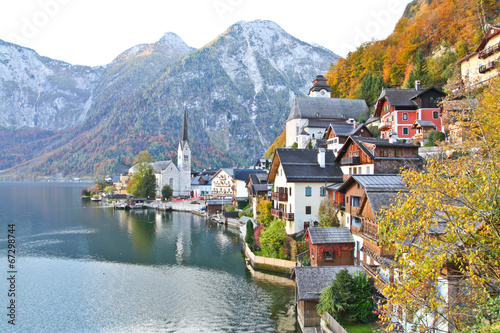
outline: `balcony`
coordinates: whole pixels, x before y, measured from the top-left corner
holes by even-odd
[[[390,129],[392,126],[392,122],[390,121],[384,121],[386,122],[381,122],[378,127],[378,129],[382,131],[383,130]]]
[[[271,199],[274,201],[288,201],[288,194],[286,193],[273,192],[271,195]]]
[[[359,156],[355,157],[354,156],[352,157],[345,157],[341,159],[341,165],[356,165],[361,164],[361,159]]]
[[[479,52],[478,57],[480,59],[485,59],[495,53],[500,51],[500,41],[499,43],[492,45],[486,48]]]
[[[276,218],[278,219],[282,219],[283,217],[283,211],[281,210],[276,210],[272,209],[271,211],[271,215]]]
[[[395,251],[394,246],[390,249],[383,248],[378,245],[376,241],[372,240],[370,236],[363,233],[363,239],[364,237],[363,246],[369,249],[374,253],[379,256],[383,257],[384,256],[393,256],[395,255]]]
[[[388,282],[381,278],[378,271],[378,266],[371,265],[361,262],[361,266],[367,275],[373,279],[375,288],[381,293],[383,293],[383,291]]]
[[[498,62],[496,61],[489,61],[487,65],[480,65],[479,68],[479,73],[483,74],[495,68],[496,68]]]
[[[282,216],[283,219],[287,221],[294,221],[294,213],[283,213]]]

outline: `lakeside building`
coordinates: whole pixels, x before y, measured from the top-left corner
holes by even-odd
[[[341,183],[343,179],[343,174],[338,164],[334,161],[335,157],[332,151],[322,148],[316,149],[298,149],[278,148],[275,153],[267,181],[274,184],[274,190],[271,197],[273,204],[272,214],[275,218],[284,220],[287,234],[297,234],[317,222],[320,203],[326,196],[326,185],[334,183]]]

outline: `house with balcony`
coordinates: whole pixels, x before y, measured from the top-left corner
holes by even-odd
[[[253,209],[253,216],[256,217],[257,215],[256,206],[257,208],[257,202],[259,197],[271,197],[272,184],[267,182],[268,174],[266,173],[253,173],[250,174],[246,184],[248,191],[248,196]]]
[[[297,234],[316,222],[320,203],[327,195],[325,187],[334,183],[341,183],[343,179],[343,174],[335,159],[333,152],[323,148],[315,149],[298,149],[278,148],[275,153],[269,173],[268,182],[273,183],[274,187],[271,197],[273,204],[272,214],[275,218],[284,220],[287,234]]]
[[[212,192],[211,190],[212,195],[219,197],[232,197],[234,192],[234,180],[233,178],[234,170],[229,168],[220,168],[210,179],[212,186]]]
[[[333,151],[336,156],[349,136],[356,136],[373,137],[373,135],[370,131],[365,124],[357,124],[357,122],[351,122],[348,121],[344,122],[338,122],[330,123],[323,138],[327,144],[327,149]]]
[[[349,120],[352,122],[357,121],[362,113],[369,114],[368,106],[364,100],[356,99],[345,99],[331,98],[331,89],[328,85],[325,77],[319,74],[314,81],[308,96],[304,96],[296,97],[293,104],[288,118],[286,122],[286,147],[291,147],[294,143],[298,143],[298,148],[305,148],[309,140],[315,140],[322,139],[330,123],[335,122],[339,122],[343,123]]]
[[[495,25],[489,27],[487,32],[476,49],[465,57],[457,61],[457,65],[460,65],[461,71],[461,81],[456,83],[451,88],[453,93],[455,94],[473,89],[485,83],[490,79],[498,75],[498,70],[497,66],[500,58],[500,25]]]
[[[356,263],[362,266],[366,273],[374,279],[376,288],[381,291],[386,283],[392,279],[390,271],[391,262],[395,254],[394,249],[381,247],[378,242],[379,235],[377,219],[378,214],[382,208],[396,203],[394,200],[399,193],[406,190],[401,177],[397,175],[388,174],[390,175],[351,175],[336,191],[343,196],[347,225],[351,232],[355,243],[355,248],[354,255]]]
[[[436,126],[432,121],[426,120],[416,120],[412,126],[412,130],[413,128],[415,130],[415,134],[413,140],[413,144],[419,145],[422,146],[428,143],[428,139],[429,133],[435,130],[436,130]]]
[[[421,159],[418,154],[418,150],[419,146],[411,144],[403,143],[398,142],[394,143],[387,139],[382,139],[370,137],[350,136],[342,147],[337,156],[336,161],[340,166],[344,175],[344,179],[348,179],[349,175],[364,174],[398,174],[402,168],[413,167],[419,167],[421,164]]]
[[[350,266],[354,265],[354,239],[349,229],[345,227],[311,227],[306,230],[305,238],[309,241],[309,253],[311,266]]]
[[[390,139],[394,142],[400,140],[404,140],[407,142],[412,142],[416,133],[416,129],[412,127],[416,120],[424,120],[433,122],[437,131],[443,131],[440,103],[446,95],[442,90],[432,87],[425,89],[421,89],[419,81],[416,81],[415,89],[384,89],[381,94],[375,107],[375,116],[380,118],[380,122],[378,127],[381,132],[381,138],[386,139]]]

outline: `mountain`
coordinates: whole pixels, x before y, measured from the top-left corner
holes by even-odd
[[[187,46],[176,34],[168,33],[158,43],[138,45],[124,52],[104,68],[85,68],[95,74],[93,81],[88,79],[89,93],[81,108],[76,108],[71,122],[54,118],[53,123],[24,124],[23,129],[4,121],[4,109],[0,109],[0,139],[6,139],[11,149],[0,148],[0,168],[11,174],[38,175],[93,175],[126,171],[138,151],[147,150],[158,160],[174,158],[180,135],[183,109],[187,109],[194,168],[202,168],[250,164],[262,156],[267,147],[282,130],[294,96],[306,95],[320,68],[327,68],[337,60],[338,56],[322,47],[310,45],[291,36],[275,23],[268,21],[255,21],[236,23],[207,45],[196,50]],[[33,106],[32,118],[36,116],[38,110]],[[33,67],[29,75],[39,75]],[[23,57],[16,60],[25,66]],[[27,98],[24,103],[32,102]],[[29,50],[17,47],[25,52]]]
[[[370,42],[363,44],[345,58],[340,58],[337,64],[325,74],[333,91],[332,96],[340,98],[362,98],[373,101],[373,97],[366,94],[375,79],[378,83],[382,80],[385,87],[413,87],[415,80],[419,79],[424,87],[434,86],[443,88],[449,79],[458,81],[459,67],[455,65],[456,61],[474,50],[484,35],[484,29],[487,24],[499,23],[500,0],[475,1],[465,0],[413,0],[408,4],[404,13],[398,22],[392,34],[384,40]],[[382,87],[380,84],[375,102]]]

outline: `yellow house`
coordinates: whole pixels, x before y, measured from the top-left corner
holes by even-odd
[[[500,57],[500,25],[496,25],[488,28],[488,31],[475,51],[456,62],[461,66],[461,75],[463,87],[467,90],[472,88],[476,85],[486,83],[491,78],[498,75],[497,65]]]
[[[131,178],[127,175],[120,175],[120,178],[118,182],[114,182],[113,185],[115,188],[117,192],[117,194],[128,194],[128,192],[126,190],[127,185],[130,179]]]

